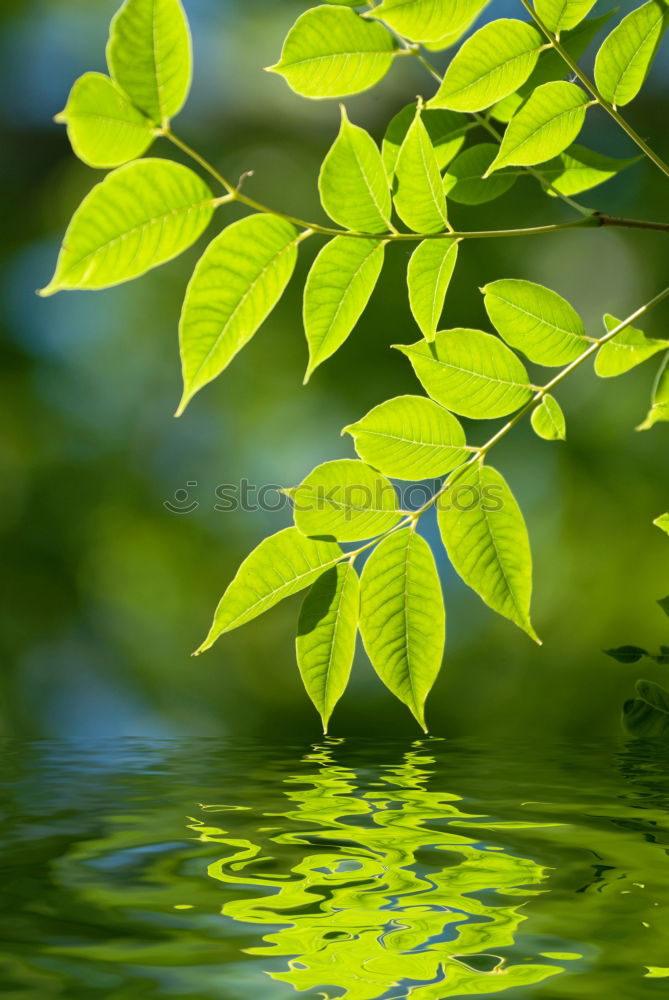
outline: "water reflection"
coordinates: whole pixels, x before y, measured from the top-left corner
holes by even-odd
[[[439,1000],[504,995],[505,1000],[631,1000],[667,997],[669,973],[669,754],[663,745],[519,747],[475,743],[329,741],[315,748],[203,741],[0,744],[0,832],[3,890],[0,896],[0,996],[9,1000],[309,1000]]]
[[[279,921],[284,926],[263,935],[264,944],[248,951],[267,958],[286,956],[285,970],[269,973],[299,990],[363,1000],[408,995],[417,1000],[439,1000],[446,997],[500,993],[511,987],[533,985],[562,970],[553,965],[515,961],[515,936],[524,917],[521,907],[537,893],[545,877],[544,869],[531,858],[514,855],[489,842],[493,831],[504,829],[505,823],[462,811],[458,795],[426,789],[436,760],[420,748],[406,753],[400,766],[381,767],[371,780],[335,763],[332,744],[306,756],[310,772],[284,779],[289,808],[273,817],[280,825],[258,829],[258,842],[235,839],[211,818],[221,807],[205,807],[209,819],[192,824],[201,839],[226,845],[228,853],[209,867],[209,874],[229,886],[262,889],[262,895],[229,899],[222,912],[240,922],[262,925]],[[283,844],[292,848],[287,857],[281,853]]]

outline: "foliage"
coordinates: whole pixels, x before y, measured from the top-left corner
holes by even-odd
[[[249,556],[221,599],[210,633],[198,652],[283,599],[310,586],[298,627],[297,660],[308,692],[326,725],[350,673],[358,627],[374,669],[423,726],[425,701],[441,665],[446,618],[434,555],[416,528],[422,515],[434,507],[444,545],[454,568],[483,601],[539,641],[531,621],[532,561],[524,517],[503,475],[487,463],[490,450],[527,414],[538,437],[552,442],[566,437],[565,417],[553,392],[574,369],[592,358],[599,376],[615,377],[662,352],[649,413],[640,430],[669,419],[668,342],[648,338],[632,324],[669,295],[668,287],[623,320],[604,315],[605,333],[592,337],[572,305],[553,290],[517,277],[493,281],[482,287],[483,304],[497,335],[474,328],[442,329],[441,319],[462,241],[612,226],[667,230],[665,223],[620,219],[586,209],[572,199],[636,162],[636,157],[614,160],[575,142],[595,105],[609,114],[648,160],[669,177],[669,169],[616,109],[634,99],[643,84],[667,23],[665,0],[651,0],[609,29],[610,14],[590,19],[591,0],[517,0],[530,19],[502,18],[491,21],[460,42],[486,4],[480,0],[385,0],[377,6],[337,0],[304,11],[289,31],[275,71],[299,94],[312,99],[341,98],[374,87],[400,57],[416,58],[438,82],[433,96],[402,108],[391,120],[381,146],[342,109],[340,130],[323,161],[318,185],[323,208],[335,225],[325,225],[286,215],[248,196],[172,132],[171,121],[187,99],[191,76],[191,38],[180,0],[127,0],[113,21],[107,53],[109,76],[89,73],[76,82],[62,115],[76,155],[91,166],[116,168],[86,196],[69,225],[53,279],[42,293],[108,287],[134,278],[183,252],[202,235],[217,210],[234,201],[252,212],[215,235],[196,266],[185,297],[179,328],[184,387],[178,416],[198,391],[224,371],[269,316],[291,279],[302,242],[324,237],[305,284],[303,318],[309,353],[306,382],[352,333],[377,285],[389,245],[415,244],[407,268],[408,299],[422,339],[397,346],[407,356],[426,395],[388,399],[347,427],[360,459],[322,463],[288,493],[295,506],[295,526],[268,537]],[[504,195],[524,171],[577,215],[573,219],[511,230],[456,231],[450,222],[449,203],[479,205]],[[403,510],[389,477],[409,480],[446,477],[419,510]],[[216,195],[194,170],[165,158],[138,159],[160,137],[188,156],[224,192]],[[469,446],[457,416],[478,420],[508,418],[484,444]],[[591,83],[576,61],[591,40],[605,30]],[[424,54],[459,44],[442,78]],[[560,369],[547,383],[536,385],[518,351],[532,364]],[[360,582],[354,563],[371,550]],[[487,141],[468,140],[479,129]]]

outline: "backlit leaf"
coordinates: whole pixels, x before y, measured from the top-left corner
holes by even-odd
[[[615,106],[622,106],[634,99],[640,90],[649,70],[667,24],[668,10],[663,0],[650,0],[626,16],[607,37],[598,51],[595,62],[595,82],[603,98]]]
[[[531,422],[533,428],[539,437],[548,440],[565,440],[566,434],[566,427],[564,415],[558,402],[550,395],[546,395],[539,406],[532,411]]]
[[[446,295],[457,260],[459,244],[455,240],[435,239],[426,240],[419,244],[409,261],[407,275],[410,305],[414,317],[426,340],[433,341],[442,314]]]
[[[396,184],[394,199],[396,211],[404,223],[415,232],[434,233],[442,231],[447,225],[446,203],[438,161],[427,130],[421,119],[421,110],[419,106],[399,152],[395,170]]]
[[[208,636],[196,652],[201,653],[212,646],[221,635],[246,623],[286,598],[308,587],[326,570],[334,566],[344,555],[335,542],[305,538],[295,527],[289,527],[264,539],[244,561],[220,601]]]
[[[427,41],[423,44],[428,51],[441,51],[450,48],[459,42],[464,35],[468,33],[473,24],[478,18],[481,12],[487,7],[491,0],[486,0],[481,4],[477,4],[476,8],[466,20],[455,28],[449,31],[439,38],[433,41]]]
[[[471,112],[483,110],[516,90],[528,78],[535,66],[544,40],[535,28],[525,22],[513,19],[498,19],[483,26],[463,44],[450,63],[438,92],[429,103],[428,108],[443,108],[460,111]]]
[[[498,471],[477,462],[467,469],[437,503],[437,516],[442,538],[452,565],[464,581],[494,610],[514,622],[535,640],[539,641],[530,621],[530,608],[532,585],[532,561],[527,531],[521,511],[507,483]]]
[[[408,706],[422,728],[426,729],[424,712],[425,702],[441,667],[445,638],[445,613],[440,583],[433,555],[426,541],[408,527],[390,535],[375,548],[364,567],[361,583],[360,629],[365,649],[375,670],[383,682],[398,699]]]
[[[533,362],[547,366],[562,366],[577,358],[592,343],[587,336],[581,319],[571,305],[554,291],[532,282],[516,279],[502,279],[490,283],[482,288],[486,310],[494,326],[507,343],[520,350]]]
[[[553,197],[557,197],[556,191],[569,196],[581,193],[609,180],[622,170],[638,162],[642,157],[619,159],[609,157],[588,149],[575,143],[565,150],[555,162],[545,164],[541,169],[542,176],[551,183],[551,188],[547,188],[547,193]]]
[[[513,352],[499,339],[482,331],[459,328],[438,332],[433,343],[422,341],[412,345],[395,345],[408,356],[421,383],[434,400],[456,413],[468,417],[481,419],[505,416],[517,410],[531,399],[532,392],[527,371]]]
[[[460,149],[464,142],[468,125],[466,117],[456,112],[437,110],[432,111],[423,109],[421,117],[435,152],[440,170],[448,164]],[[382,158],[388,175],[391,179],[394,175],[400,149],[408,131],[414,121],[416,113],[416,104],[412,103],[404,107],[389,123],[382,145]]]
[[[305,285],[303,314],[305,331],[309,349],[309,361],[305,379],[306,384],[315,369],[335,352],[347,338],[363,313],[380,275],[384,257],[385,244],[381,241],[342,236],[335,238],[326,244],[315,259]]]
[[[669,349],[669,341],[648,338],[643,332],[632,327],[627,327],[615,337],[600,347],[595,359],[595,372],[601,377],[610,377],[622,374],[632,369],[657,353]],[[604,323],[607,331],[613,330],[622,321],[607,313],[604,317]]]
[[[294,270],[300,237],[294,226],[283,220],[266,214],[256,214],[233,223],[212,241],[197,264],[186,293],[180,321],[180,342],[184,390],[177,414],[181,414],[190,400],[200,389],[223,371],[239,351],[251,338],[279,300]]]
[[[623,709],[623,726],[629,734],[637,738],[664,737],[669,733],[669,691],[657,684],[647,680],[639,680],[636,684],[636,698],[626,702]]]
[[[53,280],[40,294],[47,295],[66,289],[98,289],[112,286],[137,277],[179,255],[199,237],[211,219],[215,206],[215,200],[209,188],[191,169],[174,162],[157,159],[145,159],[133,162],[112,172],[87,195],[75,213],[66,232]]]
[[[485,5],[487,0],[412,0],[384,0],[373,11],[373,16],[384,21],[399,34],[411,40],[420,42],[440,40],[449,33],[454,32],[470,23]]]
[[[534,0],[534,7],[539,18],[552,33],[557,33],[571,29],[584,19],[595,4],[596,0]]]
[[[375,407],[357,422],[345,428],[341,433],[349,433],[354,439],[356,450],[361,459],[387,476],[407,480],[417,480],[438,477],[462,464],[468,456],[464,431],[455,417],[441,406],[426,397],[406,395],[391,399]]]
[[[284,43],[280,62],[268,69],[283,76],[294,91],[303,96],[311,98],[332,98],[354,94],[372,87],[385,76],[393,60],[396,44],[390,33],[380,24],[365,20],[352,10],[342,7],[321,5],[308,10],[299,17],[289,32]]]
[[[508,123],[521,106],[538,86],[551,81],[565,79],[570,73],[569,67],[560,53],[553,48],[549,48],[541,53],[535,68],[527,80],[514,92],[495,104],[490,110],[490,114],[500,122]],[[561,46],[574,61],[578,62],[594,38],[612,17],[613,10],[596,17],[589,18],[570,31],[562,33],[560,40]]]
[[[448,199],[462,204],[473,205],[482,204],[500,197],[512,187],[518,176],[518,172],[501,172],[493,177],[484,177],[498,155],[499,147],[496,143],[481,143],[465,150],[454,159],[444,175],[444,190]]]
[[[347,560],[328,570],[316,580],[305,598],[299,618],[296,642],[297,662],[306,691],[320,715],[326,733],[332,711],[344,692],[348,683],[354,656],[359,615],[360,587],[358,575],[353,565]]]
[[[324,463],[316,467],[299,486],[283,491],[293,500],[295,525],[306,536],[331,536],[342,542],[370,539],[396,526],[404,515],[398,508],[396,491],[387,479],[361,461],[344,459]]]
[[[322,205],[332,219],[347,229],[369,233],[381,233],[389,230],[392,207],[390,187],[378,147],[369,134],[363,129],[350,123],[343,105],[340,131],[336,140],[322,164],[319,180],[319,188]]]
[[[186,100],[190,88],[192,73],[192,57],[190,33],[187,20],[180,0],[127,0],[112,21],[107,53],[107,59],[111,76],[123,89],[137,108],[146,114],[158,125],[165,123],[180,111]]]
[[[653,388],[651,400],[651,407],[644,421],[638,426],[636,430],[647,430],[653,427],[656,423],[669,421],[669,353],[667,353],[660,366]]]
[[[66,125],[73,151],[87,165],[97,168],[115,167],[142,156],[154,140],[154,126],[143,114],[134,107],[121,89],[108,77],[99,73],[86,73],[75,82],[71,91],[64,111],[57,115],[55,120]]]
[[[489,168],[488,173],[509,165],[532,165],[544,162],[559,154],[573,142],[582,128],[585,118],[588,96],[582,88],[568,82],[558,81],[544,84],[537,88],[513,118],[506,129],[497,157]]]
[[[669,534],[669,513],[665,513],[654,520],[653,523],[655,525],[668,534]]]

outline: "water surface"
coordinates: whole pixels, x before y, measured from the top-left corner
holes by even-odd
[[[621,1000],[669,996],[669,753],[660,744],[536,747],[433,740],[377,742],[328,739],[315,746],[216,741],[8,742],[2,745],[2,889],[0,907],[0,991],[4,1000],[153,1000],[284,1000],[294,997],[358,1000],[442,1000],[452,997],[552,998],[556,1000]]]

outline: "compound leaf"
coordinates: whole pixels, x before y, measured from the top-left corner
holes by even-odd
[[[375,670],[383,682],[398,699],[408,706],[422,728],[426,730],[424,711],[425,702],[441,667],[445,638],[445,611],[439,578],[433,555],[427,542],[409,527],[386,537],[373,551],[364,568],[361,583],[360,629],[365,649]]]
[[[508,165],[528,166],[544,162],[556,156],[572,143],[582,128],[585,118],[588,97],[581,87],[563,81],[545,83],[537,88],[512,119],[506,130],[496,158],[485,176]]]
[[[157,125],[164,124],[181,110],[187,98],[192,78],[192,51],[189,25],[180,0],[127,0],[112,21],[107,53],[107,60],[111,76],[125,92],[136,107],[147,115]]]
[[[295,527],[289,527],[264,539],[243,562],[219,603],[210,632],[195,654],[201,653],[212,646],[221,635],[246,623],[286,598],[310,586],[324,571],[336,565],[344,554],[335,542],[305,538]]]
[[[638,426],[636,430],[647,430],[652,428],[656,423],[669,421],[669,351],[662,362],[653,387],[651,402],[651,407],[644,421]]]
[[[487,175],[498,154],[499,146],[493,143],[481,143],[467,149],[456,157],[449,166],[444,176],[444,190],[448,199],[465,205],[476,205],[488,202],[506,193],[514,184],[518,176],[518,172],[500,172],[492,178]]]
[[[447,225],[446,203],[438,161],[427,130],[421,118],[421,108],[419,104],[412,123],[401,146],[395,169],[396,185],[394,200],[396,210],[403,222],[415,232],[434,233],[442,231]]]
[[[136,109],[122,90],[108,77],[99,73],[86,73],[76,81],[72,88],[65,108],[54,120],[66,125],[69,139],[73,149],[78,158],[93,168],[109,168],[119,166],[143,155],[154,140],[154,126],[141,112]]]
[[[443,108],[466,112],[473,112],[485,109],[513,92],[526,81],[536,64],[544,41],[536,29],[525,22],[513,19],[498,19],[483,26],[463,44],[450,63],[438,92],[429,103],[428,108]]]
[[[466,584],[470,587],[494,610],[514,622],[532,638],[539,642],[530,620],[530,609],[532,585],[532,560],[526,526],[520,509],[507,483],[498,471],[475,462],[437,503],[437,514],[440,531],[451,563]]]
[[[305,331],[309,349],[309,361],[304,381],[308,381],[314,370],[343,344],[363,313],[380,275],[384,259],[385,245],[382,241],[340,236],[326,244],[315,259],[305,285],[303,314]]]
[[[459,244],[455,240],[435,239],[421,242],[410,258],[407,274],[409,297],[412,314],[427,341],[433,341],[443,309],[446,295],[457,261]]]
[[[283,76],[294,91],[302,96],[315,99],[341,97],[361,92],[375,85],[385,76],[393,60],[396,45],[390,33],[378,23],[365,20],[352,10],[345,7],[320,5],[303,12],[290,30],[285,40],[280,61],[268,69]]]
[[[492,335],[476,330],[458,328],[438,332],[433,343],[422,341],[412,345],[395,345],[408,356],[417,376],[428,393],[434,400],[456,413],[470,418],[483,419],[505,416],[517,410],[532,398],[532,390],[527,372],[519,359],[502,341]]]
[[[421,396],[406,395],[391,399],[375,407],[357,422],[345,428],[341,433],[349,433],[354,439],[356,450],[361,459],[385,475],[398,479],[417,480],[438,477],[462,464],[469,457],[464,431],[456,418],[432,400]]]
[[[534,5],[537,15],[547,28],[554,34],[572,29],[584,19],[595,4],[596,0],[534,0]]]
[[[414,41],[421,42],[440,41],[444,36],[458,31],[471,22],[486,4],[488,0],[450,0],[446,3],[442,0],[384,0],[373,11],[373,16],[384,21],[399,34]]]
[[[492,323],[507,343],[520,350],[533,362],[546,366],[562,366],[577,358],[592,343],[585,333],[582,320],[570,304],[554,291],[532,282],[518,279],[502,279],[490,283],[483,287],[485,307]]]
[[[669,342],[665,340],[657,340],[649,338],[641,331],[632,327],[626,327],[613,339],[602,345],[595,358],[595,373],[601,377],[610,377],[622,374],[632,369],[657,353],[669,349]],[[609,314],[605,314],[604,322],[607,332],[615,329],[621,321]]]
[[[531,418],[531,424],[538,436],[546,440],[565,440],[566,434],[566,426],[564,414],[557,400],[550,395],[546,395],[539,406],[532,411]]]
[[[306,536],[331,536],[342,542],[365,540],[376,536],[396,526],[404,515],[398,508],[396,490],[386,478],[361,461],[344,459],[324,463],[316,467],[299,486],[283,491],[293,500],[295,525]]]
[[[340,133],[322,164],[319,180],[319,188],[322,205],[332,219],[347,229],[371,233],[382,233],[389,229],[392,206],[390,189],[387,176],[379,150],[371,136],[363,129],[350,123],[345,109],[342,105]]]
[[[177,415],[182,413],[190,400],[202,387],[219,375],[254,334],[279,300],[294,270],[300,236],[292,224],[274,216],[255,214],[233,223],[212,241],[197,264],[186,293],[180,321],[180,343],[184,388]]]
[[[53,279],[40,294],[47,296],[66,289],[102,289],[135,278],[179,255],[199,237],[210,221],[216,204],[210,189],[192,170],[175,162],[158,159],[145,159],[130,163],[110,173],[86,196],[74,215],[66,232]]]
[[[468,125],[466,117],[456,112],[422,109],[422,119],[435,152],[440,171],[448,164],[460,149],[464,142]],[[388,126],[382,144],[382,159],[389,178],[394,176],[399,153],[408,131],[415,120],[417,106],[413,103],[406,106],[392,118]]]
[[[296,645],[297,662],[306,691],[321,717],[325,733],[332,712],[347,687],[354,656],[360,606],[360,582],[354,566],[348,561],[338,564],[321,575],[312,586],[304,600],[299,618]]]
[[[626,16],[607,37],[598,51],[595,62],[595,82],[602,97],[616,107],[629,103],[639,92],[647,75],[667,24],[667,6],[660,0],[650,0]]]

